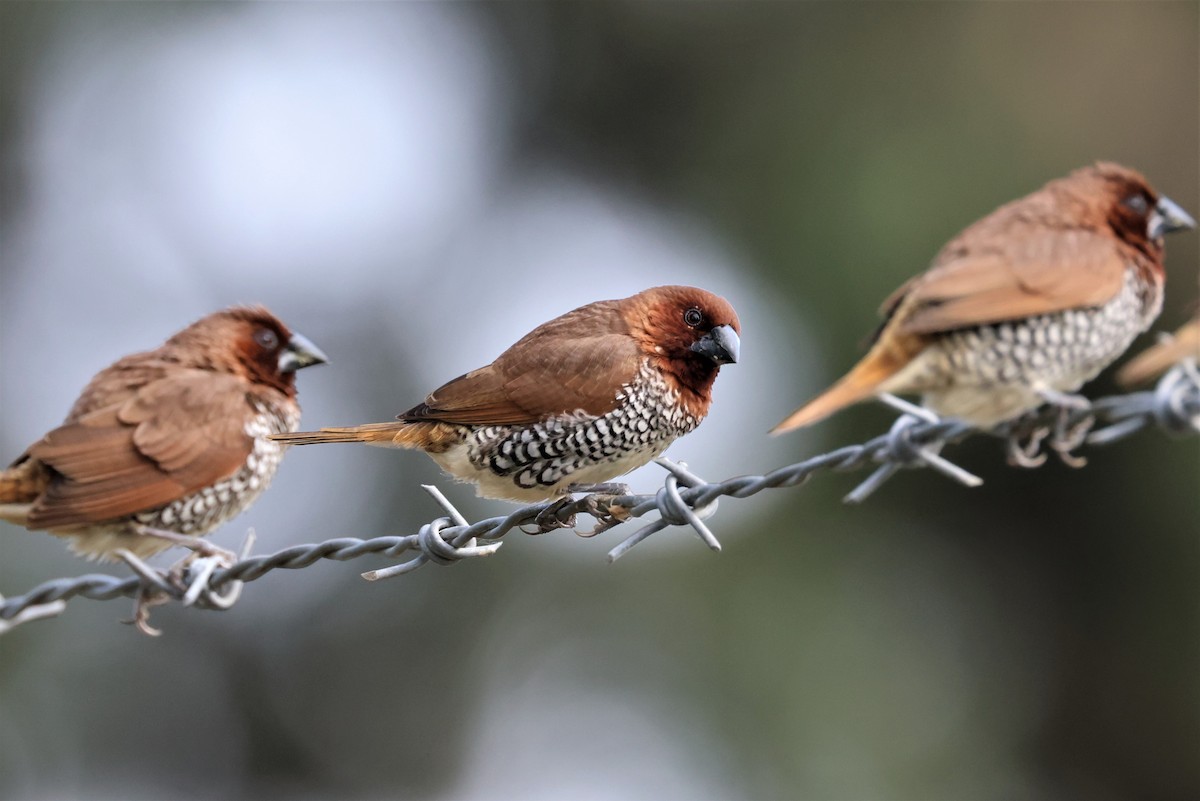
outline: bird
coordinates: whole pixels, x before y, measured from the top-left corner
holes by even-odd
[[[596,487],[657,457],[676,439],[694,430],[709,413],[713,383],[722,365],[738,362],[741,326],[736,312],[724,298],[691,286],[659,286],[620,300],[604,300],[581,306],[533,329],[489,364],[447,382],[392,422],[274,435],[275,441],[298,445],[347,442],[422,450],[455,480],[475,484],[478,496],[520,502],[537,502]]]
[[[294,371],[328,361],[320,349],[259,305],[216,311],[180,331],[153,350],[126,356],[96,374],[79,396],[62,425],[45,434],[0,474],[0,519],[67,538],[71,551],[92,561],[146,558],[177,544],[191,544],[249,506],[266,488],[279,465],[283,449],[267,435],[297,429],[300,420]]]
[[[1193,318],[1170,335],[1164,335],[1162,340],[1139,354],[1120,369],[1116,376],[1117,382],[1125,388],[1146,383],[1163,374],[1174,365],[1189,357],[1196,363],[1200,365],[1200,311]]]
[[[1002,206],[965,229],[942,248],[928,269],[894,291],[881,306],[883,321],[867,354],[834,385],[790,414],[771,431],[781,433],[817,422],[847,406],[886,393],[916,393],[927,410],[989,430],[1049,401],[1064,409],[1083,400],[1071,394],[1125,351],[1137,335],[1148,328],[1161,311],[1164,288],[1164,234],[1194,227],[1196,222],[1172,200],[1158,194],[1138,171],[1110,162],[1098,162],[1051,181],[1029,195]]]

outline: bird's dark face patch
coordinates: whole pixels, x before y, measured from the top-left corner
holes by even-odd
[[[286,390],[294,384],[294,373],[279,371],[279,358],[287,340],[284,332],[274,327],[264,324],[251,324],[247,335],[243,335],[240,346],[248,368],[257,380]]]
[[[241,374],[255,382],[274,387],[292,398],[295,394],[294,373],[279,371],[279,355],[287,346],[292,334],[285,324],[264,308],[256,306],[233,308],[205,319],[188,330],[193,336],[215,342],[226,341],[233,353],[233,364],[212,366]]]
[[[640,294],[640,314],[638,335],[644,348],[666,374],[671,375],[684,395],[707,398],[720,365],[737,361],[740,332],[740,321],[732,306],[723,298],[701,289],[682,286],[655,287]]]
[[[1161,240],[1156,241],[1149,236],[1150,221],[1158,202],[1158,197],[1152,188],[1138,176],[1114,176],[1107,183],[1106,200],[1107,204],[1106,221],[1113,231],[1121,240],[1143,252],[1156,257],[1162,250]]]
[[[715,328],[726,326],[740,336],[740,322],[731,305],[722,298],[706,291],[690,287],[661,287],[644,293],[650,301],[647,312],[646,328],[657,348],[656,352],[672,360],[712,362],[712,359],[697,354],[693,349],[701,340],[710,335]]]

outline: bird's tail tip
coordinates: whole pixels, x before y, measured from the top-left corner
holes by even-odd
[[[781,435],[799,428],[809,426],[818,422],[833,413],[834,409],[821,409],[816,404],[825,396],[821,396],[797,409],[780,422],[770,429],[769,434],[773,436]]]
[[[886,381],[900,369],[903,364],[884,355],[870,354],[831,387],[794,411],[769,431],[774,436],[817,423],[844,408],[864,400],[878,393]]]

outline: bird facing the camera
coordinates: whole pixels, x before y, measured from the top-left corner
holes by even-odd
[[[883,393],[920,393],[925,406],[941,415],[954,416],[981,427],[991,427],[1039,406],[1048,399],[1076,390],[1124,352],[1138,334],[1146,330],[1161,310],[1165,277],[1163,235],[1196,225],[1178,205],[1156,193],[1138,172],[1112,163],[1100,163],[1079,170],[995,211],[964,230],[944,247],[928,270],[902,286],[883,303],[884,321],[868,354],[835,385],[791,414],[774,429],[775,434],[814,423],[846,406]]]
[[[281,460],[282,448],[267,435],[296,429],[300,418],[294,371],[327,361],[321,351],[262,307],[236,307],[209,315],[179,332],[154,350],[124,357],[97,374],[85,388],[61,426],[49,432],[0,474],[0,519],[69,538],[71,549],[83,556],[104,561],[116,558],[119,548],[145,558],[177,543],[164,535],[198,536],[208,533],[249,506],[267,487]]]
[[[709,412],[713,384],[721,365],[738,361],[740,322],[727,300],[704,290],[683,286],[662,286],[619,300],[606,300],[585,305],[535,328],[490,364],[448,382],[393,422],[273,436],[276,441],[292,444],[351,442],[422,450],[457,480],[476,483],[480,496],[533,502],[556,497],[575,487],[604,482],[640,466],[662,453],[673,441],[695,429]]]

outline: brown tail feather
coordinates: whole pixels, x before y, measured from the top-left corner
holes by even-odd
[[[334,443],[364,443],[376,445],[406,448],[420,447],[420,432],[425,426],[404,421],[396,421],[339,428],[323,428],[318,431],[276,434],[270,435],[272,440],[291,445],[300,445]]]
[[[1194,358],[1200,358],[1200,317],[1180,328],[1171,338],[1157,344],[1139,355],[1120,369],[1116,376],[1117,382],[1125,388],[1148,382],[1164,373],[1175,364],[1190,355]]]
[[[32,503],[45,489],[49,480],[49,474],[41,463],[31,458],[24,458],[0,473],[0,504],[19,504]]]
[[[883,383],[905,367],[920,348],[896,338],[889,337],[879,341],[865,357],[833,386],[795,411],[772,429],[771,434],[778,434],[815,423],[843,408],[875,395]]]

